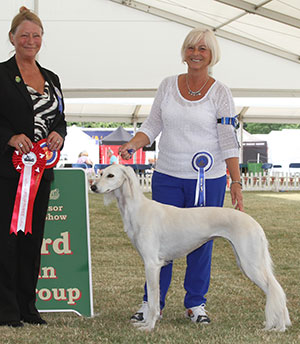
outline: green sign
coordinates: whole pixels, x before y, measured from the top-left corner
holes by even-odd
[[[93,309],[91,265],[88,208],[87,179],[83,169],[55,169],[55,179],[51,187],[50,199],[46,219],[45,232],[41,252],[41,265],[38,284],[36,292],[37,296],[37,308],[43,312],[60,311],[64,312],[69,311],[73,311],[79,314],[90,317],[93,316]]]

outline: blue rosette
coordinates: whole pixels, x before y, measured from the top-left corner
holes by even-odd
[[[209,171],[212,168],[213,164],[213,156],[208,152],[206,152],[202,151],[204,152],[199,152],[194,155],[192,161],[192,166],[194,170],[198,173],[198,175],[195,193],[195,201],[194,205],[197,206],[205,206],[205,172]]]

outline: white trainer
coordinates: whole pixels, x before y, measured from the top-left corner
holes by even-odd
[[[204,304],[187,309],[185,314],[186,318],[188,318],[192,321],[196,323],[201,323],[206,324],[210,323],[210,320],[208,316],[207,315],[205,308],[205,304],[203,303]]]

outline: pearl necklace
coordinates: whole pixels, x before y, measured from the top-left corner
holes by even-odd
[[[207,79],[201,88],[197,91],[192,91],[189,86],[188,80],[188,76],[186,73],[186,83],[188,90],[189,95],[196,97],[196,96],[200,96],[201,94],[202,89],[205,87],[209,79],[209,75]]]

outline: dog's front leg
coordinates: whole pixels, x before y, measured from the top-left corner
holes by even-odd
[[[159,279],[161,267],[160,265],[152,263],[153,264],[145,264],[145,271],[147,284],[148,304],[148,314],[145,322],[140,324],[139,329],[147,331],[153,330],[158,319],[160,315],[159,297],[160,293],[159,283]]]

